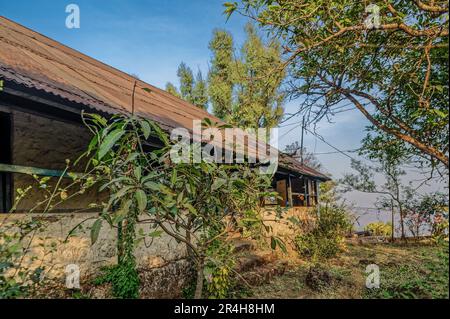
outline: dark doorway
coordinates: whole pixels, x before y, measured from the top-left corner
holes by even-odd
[[[12,151],[11,134],[12,126],[11,115],[7,113],[0,112],[0,164],[11,164],[12,158]],[[12,204],[12,173],[0,172],[0,213],[5,213],[10,211]]]

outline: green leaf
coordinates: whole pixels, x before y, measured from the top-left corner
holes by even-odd
[[[177,204],[179,204],[183,201],[184,195],[184,190],[180,192],[177,197]]]
[[[277,243],[274,237],[271,237],[271,249],[274,250],[276,249]]]
[[[122,129],[117,129],[107,135],[101,144],[99,150],[98,155],[98,159],[101,160],[111,149],[124,134],[126,132]]]
[[[134,174],[137,180],[140,181],[142,176],[142,168],[139,166],[134,169]]]
[[[281,239],[277,238],[276,239],[277,244],[285,255],[286,253],[287,255],[287,249],[284,243]]]
[[[134,187],[130,186],[126,186],[121,189],[115,194],[111,197],[111,200],[115,201],[122,198],[123,197]]]
[[[100,125],[102,127],[106,127],[107,125],[107,120],[103,117],[99,115],[94,113],[90,113],[89,116],[90,117],[94,120],[95,123]]]
[[[163,131],[162,130],[157,124],[152,121],[149,121],[149,123],[153,129],[156,133],[158,138],[162,141],[165,146],[168,146],[170,143],[169,138],[168,140],[167,134]]]
[[[436,109],[434,109],[435,115],[436,113],[439,117],[444,118],[445,118],[449,115],[448,114],[440,110]]]
[[[98,238],[102,225],[102,219],[97,219],[94,223],[91,228],[90,237],[91,235],[91,244],[94,245]]]
[[[196,209],[189,203],[184,203],[184,207],[188,209],[190,213],[192,213],[194,215],[198,215],[198,213]]]
[[[146,140],[147,139],[148,139],[151,133],[151,127],[148,121],[144,120],[140,122],[141,127],[143,134]]]
[[[238,4],[235,2],[233,3],[228,2],[224,3],[224,5],[225,8],[224,13],[226,16],[227,17],[227,21],[236,9]]]
[[[135,195],[135,196],[138,206],[139,211],[141,212],[145,210],[147,206],[147,197],[144,191],[142,190],[138,190]]]
[[[156,183],[152,181],[149,181],[145,183],[144,186],[149,189],[153,191],[160,191],[161,189],[161,184]]]
[[[227,181],[225,179],[221,178],[216,178],[218,179],[215,179],[211,187],[212,192],[213,191],[217,190],[222,187],[222,186],[226,184]]]
[[[171,185],[174,186],[177,180],[177,172],[175,168],[172,173],[171,180]]]

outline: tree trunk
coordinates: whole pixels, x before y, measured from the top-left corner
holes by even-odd
[[[394,242],[395,238],[395,229],[394,222],[395,224],[394,215],[394,204],[392,199],[391,201],[391,241]]]
[[[204,274],[204,259],[201,257],[200,257],[197,262],[197,277],[196,288],[194,296],[194,299],[201,299],[202,297],[203,290]]]
[[[118,222],[117,235],[117,255],[118,261],[117,259],[118,264],[121,264],[123,260],[124,253],[123,244],[123,231],[122,222],[120,222],[119,224]]]
[[[403,211],[404,210],[400,209],[400,216],[401,232],[401,239],[404,240],[406,239],[404,225]]]

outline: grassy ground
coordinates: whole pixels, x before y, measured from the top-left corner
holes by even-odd
[[[311,262],[306,261],[294,267],[283,275],[275,278],[269,283],[258,287],[254,287],[245,292],[246,297],[257,298],[411,298],[449,298],[449,250],[448,242],[437,246],[427,242],[410,243],[406,244],[399,243],[389,244],[363,244],[349,243],[345,251],[335,258],[314,266]],[[368,264],[375,264],[379,266],[380,272],[380,288],[369,289],[365,287],[366,278],[365,269]]]

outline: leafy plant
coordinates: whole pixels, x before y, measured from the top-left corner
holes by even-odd
[[[89,164],[95,172],[95,180],[100,186],[100,191],[108,190],[109,199],[103,206],[100,216],[91,227],[91,237],[93,244],[98,238],[103,222],[117,230],[118,246],[118,267],[109,278],[112,282],[116,296],[130,298],[137,296],[138,285],[123,285],[127,280],[133,283],[138,282],[134,249],[137,241],[136,226],[140,223],[154,225],[155,229],[152,233],[164,233],[185,244],[188,255],[195,267],[197,280],[195,294],[196,299],[202,297],[206,268],[211,269],[213,274],[220,270],[221,279],[226,282],[230,265],[221,260],[219,251],[211,249],[216,245],[223,246],[230,233],[239,229],[250,230],[252,234],[265,228],[258,212],[259,202],[270,184],[270,176],[261,175],[247,165],[226,165],[203,160],[198,163],[172,161],[171,157],[172,145],[167,135],[153,122],[133,117],[116,116],[108,121],[96,115],[85,115],[85,122],[92,132],[94,136],[85,155],[90,158]],[[154,150],[145,149],[145,142],[151,135],[161,142],[161,148]],[[216,281],[216,293],[224,287]],[[189,158],[193,157],[194,148],[190,148]],[[139,234],[141,238],[151,234]],[[204,125],[212,124],[205,121]]]
[[[114,296],[118,298],[127,299],[134,299],[139,297],[139,290],[140,284],[138,272],[135,264],[130,262],[128,263],[122,262],[117,265],[103,269],[103,274],[102,274],[94,280],[94,284],[101,285],[109,282],[112,286],[112,291]]]
[[[155,223],[168,235],[185,244],[190,258],[195,265],[197,277],[195,298],[203,297],[203,288],[206,268],[211,269],[222,266],[222,276],[227,271],[223,270],[228,268],[212,249],[212,247],[224,243],[230,234],[240,230],[244,233],[251,229],[250,233],[254,234],[263,229],[261,216],[258,212],[259,199],[265,194],[270,178],[259,174],[246,165],[231,165],[212,163],[203,161],[199,163],[174,163],[162,157],[163,167],[160,181],[164,184],[155,187],[155,195],[150,198],[153,208],[148,215],[147,222]]]
[[[373,235],[375,236],[379,236],[390,237],[392,234],[392,224],[388,222],[389,223],[379,222],[374,222],[367,225],[366,224],[365,230],[369,232]]]
[[[300,255],[308,257],[311,257],[314,262],[333,257],[343,248],[344,238],[348,233],[351,228],[351,224],[349,220],[348,213],[344,207],[335,205],[322,207],[320,208],[320,212],[317,217],[315,225],[311,231],[297,235],[295,239],[295,244]]]
[[[118,265],[110,270],[105,278],[112,283],[114,296],[121,298],[137,298],[139,291],[139,280],[134,252],[137,240],[136,227],[139,221],[139,217],[147,210],[148,200],[146,191],[152,187],[157,176],[151,167],[157,156],[154,152],[144,152],[144,141],[149,138],[151,134],[163,137],[161,130],[149,121],[132,117],[113,116],[109,121],[95,114],[84,114],[83,118],[86,125],[93,133],[93,137],[84,156],[89,159],[88,168],[94,171],[95,180],[100,190],[109,192],[109,201],[103,204],[102,211],[99,218],[95,220],[91,227],[91,240],[93,245],[97,240],[104,222],[117,231],[117,243]]]
[[[65,169],[60,177],[52,179],[47,176],[42,177],[29,173],[35,182],[23,189],[19,187],[12,210],[0,220],[0,299],[7,298],[17,298],[25,295],[42,282],[46,272],[46,266],[41,261],[40,266],[32,268],[25,264],[25,258],[34,261],[38,261],[39,256],[35,256],[31,250],[35,240],[39,239],[38,234],[46,229],[48,223],[45,218],[47,214],[57,209],[64,203],[81,195],[94,184],[88,173],[79,175],[68,172],[72,165],[67,159]],[[39,195],[32,206],[19,218],[13,216],[20,205],[32,192]],[[48,254],[52,253],[56,248],[55,242],[41,245],[47,249]],[[63,182],[65,178],[69,178],[67,182]]]
[[[234,250],[234,246],[228,242],[224,241],[216,240],[208,247],[207,254],[207,260],[204,271],[206,280],[207,292],[209,298],[220,299],[227,298],[231,289],[233,286],[232,272],[235,265],[235,258],[233,254]]]

